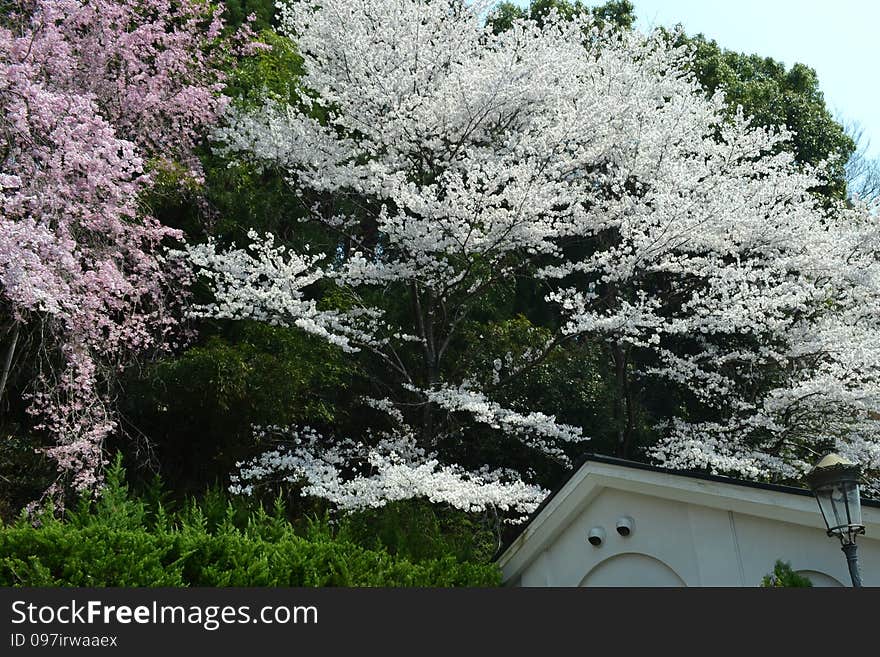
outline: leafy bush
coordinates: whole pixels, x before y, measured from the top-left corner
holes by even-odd
[[[775,564],[773,572],[764,576],[761,583],[761,587],[813,587],[812,582],[806,577],[799,574],[792,569],[790,563],[777,560]]]
[[[345,516],[332,525],[325,519],[311,523],[308,529],[308,536],[321,531],[369,549],[385,551],[397,557],[415,561],[435,559],[450,555],[461,561],[488,562],[498,547],[498,539],[489,522],[473,515],[436,505],[424,500],[404,500],[390,503],[383,508],[362,511]]]
[[[270,512],[260,507],[243,517],[240,509],[227,500],[223,518],[216,517],[217,500],[208,501],[209,515],[199,503],[191,502],[175,512],[131,495],[125,483],[119,460],[108,474],[108,488],[95,504],[84,502],[60,521],[49,510],[33,520],[23,516],[14,524],[0,527],[0,586],[386,586],[493,586],[500,583],[498,568],[491,564],[462,562],[449,554],[414,562],[380,549],[367,549],[341,536],[313,529],[307,536],[298,535],[286,517],[284,506],[279,501]]]

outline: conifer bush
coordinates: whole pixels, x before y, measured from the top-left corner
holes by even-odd
[[[0,525],[0,586],[95,586],[152,587],[325,586],[416,587],[492,586],[500,584],[500,574],[493,564],[461,561],[449,554],[416,561],[380,548],[368,549],[343,536],[329,531],[326,523],[316,523],[302,536],[287,519],[284,506],[279,500],[270,512],[260,506],[245,515],[228,500],[222,517],[218,518],[216,496],[200,503],[192,501],[174,513],[164,507],[155,492],[138,497],[131,494],[124,480],[124,471],[119,460],[108,472],[108,487],[96,503],[83,502],[60,519],[49,510],[32,518],[22,515],[14,524]]]

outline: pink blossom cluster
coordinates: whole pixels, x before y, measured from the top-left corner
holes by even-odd
[[[228,101],[222,94],[223,74],[215,65],[226,44],[221,33],[223,26],[220,9],[195,0],[101,0],[97,1],[69,0],[53,1],[39,0],[20,3],[24,21],[17,36],[22,64],[40,67],[57,91],[87,99],[94,104],[95,112],[112,126],[117,135],[131,141],[144,158],[181,162],[194,172],[199,172],[199,162],[192,151]]]
[[[75,489],[85,491],[100,485],[103,440],[116,428],[112,406],[112,379],[133,355],[167,345],[175,328],[171,284],[181,279],[180,267],[163,257],[164,241],[181,237],[142,211],[138,200],[151,183],[148,165],[174,161],[198,174],[195,147],[224,106],[223,81],[212,60],[224,47],[220,13],[198,0],[32,0],[17,3],[0,28],[0,303],[14,330],[38,336],[40,372],[29,388],[29,409],[55,444],[46,450]]]

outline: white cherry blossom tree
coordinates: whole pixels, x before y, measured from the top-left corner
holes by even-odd
[[[470,511],[497,507],[516,516],[533,510],[546,492],[525,473],[497,464],[456,463],[462,441],[497,435],[567,466],[591,430],[566,425],[537,409],[504,407],[492,397],[565,344],[589,339],[607,344],[617,384],[618,454],[632,455],[633,407],[630,388],[635,378],[654,379],[687,392],[694,406],[685,416],[670,418],[652,456],[662,463],[758,477],[795,477],[808,466],[810,455],[830,442],[876,468],[880,463],[872,416],[877,409],[877,232],[865,207],[847,211],[820,206],[809,191],[821,182],[821,171],[805,171],[777,146],[790,135],[754,126],[741,114],[726,120],[720,92],[707,100],[683,65],[688,54],[657,35],[601,33],[587,18],[520,20],[497,36],[484,23],[489,4],[444,0],[324,0],[279,4],[282,32],[295,41],[304,59],[301,99],[294,107],[268,97],[262,109],[232,109],[216,137],[229,157],[283,170],[305,210],[304,219],[337,236],[335,252],[321,254],[293,253],[269,236],[252,235],[247,249],[223,249],[213,243],[187,247],[193,264],[213,283],[214,301],[193,311],[201,316],[262,320],[318,334],[356,357],[370,356],[377,395],[363,403],[380,421],[356,437],[323,435],[308,427],[264,427],[262,435],[281,437],[277,447],[241,467],[233,488],[246,492],[262,480],[281,477],[348,509],[419,495]],[[453,379],[449,359],[465,324],[485,299],[516,275],[529,277],[543,286],[559,317],[542,346],[496,363],[493,372]]]

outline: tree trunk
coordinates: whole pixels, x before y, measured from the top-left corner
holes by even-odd
[[[425,338],[427,343],[426,356],[426,379],[428,388],[433,389],[440,381],[438,348],[435,331],[435,320],[436,314],[434,294],[429,290],[426,296]],[[432,403],[427,403],[424,426],[426,442],[433,447],[436,441]]]
[[[2,400],[9,375],[20,331],[20,324],[16,323],[11,342],[7,350],[4,362],[2,374],[0,377],[0,400]]]
[[[411,287],[414,309],[416,314],[418,334],[423,345],[424,381],[426,388],[431,389],[440,381],[439,370],[439,360],[435,332],[435,319],[434,296],[430,289],[425,291],[423,300],[416,283]],[[432,447],[435,441],[434,428],[433,410],[431,402],[426,402],[423,407],[422,420],[422,439],[425,446]]]
[[[629,458],[631,446],[631,441],[635,423],[633,403],[628,372],[629,348],[623,348],[618,342],[612,346],[612,354],[615,367],[616,389],[615,412],[615,421],[617,429],[617,437],[616,456],[620,458]]]

